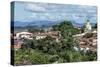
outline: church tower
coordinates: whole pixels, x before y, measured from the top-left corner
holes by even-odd
[[[89,20],[87,20],[87,23],[86,21],[84,32],[87,33],[91,32],[92,31],[92,27]]]

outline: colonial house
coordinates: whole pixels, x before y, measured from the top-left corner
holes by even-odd
[[[36,33],[34,33],[33,37],[37,38],[35,39],[37,40],[47,38],[45,37],[49,36],[53,38],[56,39],[57,43],[58,41],[59,35],[59,31],[50,31],[46,32],[38,33],[40,32]]]
[[[84,50],[85,52],[88,51],[95,51],[93,52],[97,51],[97,33],[95,32],[91,33],[93,32],[87,34],[91,36],[86,37],[88,36],[87,35],[86,33],[83,37],[79,36],[81,37],[76,37],[75,40],[80,48],[80,50]]]
[[[13,37],[13,39],[11,36],[11,49],[16,50],[20,49],[23,42],[18,39]]]
[[[20,33],[16,33],[16,37],[19,38],[23,38],[32,39],[33,33],[27,32],[18,32]]]
[[[36,38],[35,36],[36,40],[47,38],[46,37],[45,33],[44,35],[42,34],[38,34],[37,36],[36,34]]]
[[[11,38],[11,48],[15,50],[16,50],[20,49],[22,44],[23,44],[23,40],[22,42],[21,38],[33,39],[34,36],[36,40],[43,39],[47,37],[48,36],[49,36],[55,39],[56,42],[59,42],[59,31],[48,31],[50,32],[45,32],[39,33],[41,32],[36,32],[33,34],[34,33],[24,32],[20,32],[13,35],[12,33]]]
[[[28,32],[21,32],[17,33],[11,34],[11,49],[17,50],[20,49],[23,42],[21,39],[22,38],[32,39],[33,34]]]

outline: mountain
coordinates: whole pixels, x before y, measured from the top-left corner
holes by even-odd
[[[44,27],[52,27],[50,26],[54,25],[58,23],[55,21],[32,21],[34,22],[30,22],[27,26],[31,26]]]
[[[82,27],[83,23],[78,23],[74,21],[71,21],[73,25],[73,26],[78,27]]]
[[[11,25],[13,27],[25,27],[29,26],[40,27],[49,27],[56,24],[58,23],[55,21],[38,21],[26,22],[17,21],[13,22],[12,20]]]
[[[37,21],[27,22],[23,22],[19,21],[11,22],[11,26],[14,27],[37,27],[41,28],[44,27],[45,28],[50,27],[54,25],[58,24],[62,21],[50,21],[44,20],[42,21]],[[79,23],[78,21],[78,23],[74,21],[71,21],[73,25],[73,26],[78,27],[82,27],[84,23]],[[92,26],[96,25],[94,24],[96,23],[91,23]]]
[[[16,22],[12,21],[11,22],[11,27],[23,27],[27,26],[28,23],[27,22],[15,21]]]
[[[74,21],[71,21],[73,25],[73,26],[77,27],[81,27],[85,24],[83,23],[79,23],[78,21],[78,23]],[[94,27],[96,23],[89,23],[93,26],[91,27]]]

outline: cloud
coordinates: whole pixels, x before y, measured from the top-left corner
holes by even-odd
[[[34,12],[43,12],[47,10],[45,8],[35,4],[29,3],[27,5],[26,3],[25,10],[26,10]]]
[[[57,14],[47,13],[31,13],[33,14],[29,17],[36,19],[43,20],[54,20],[58,19],[58,15]]]
[[[92,17],[92,19],[96,19],[94,18],[97,16],[93,17],[92,16],[96,15],[96,9],[95,7],[87,6],[72,5],[62,5],[64,4],[60,5],[56,4],[40,3],[24,3],[24,11],[25,11],[23,15],[25,14],[26,15],[32,20],[34,21],[35,20],[58,20],[56,21],[61,20],[79,20],[83,19],[81,20],[88,18],[86,17],[91,16],[90,20]]]
[[[40,3],[26,3],[25,6],[25,10],[29,11],[30,12],[43,13],[47,13],[45,12],[50,13],[66,13],[64,12],[69,13],[87,13],[87,14],[89,13],[94,14],[92,13],[96,13],[96,7],[86,6],[80,5],[82,6],[76,5],[64,5],[66,4],[62,5],[54,4],[42,3],[44,4]]]
[[[51,21],[55,20],[53,21],[60,20],[65,20],[70,19],[72,14],[62,13],[32,13],[30,17],[34,19],[35,20],[39,20],[37,19],[42,20],[53,20]]]

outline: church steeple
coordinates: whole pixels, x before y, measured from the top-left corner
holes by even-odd
[[[85,33],[90,32],[91,32],[92,28],[92,27],[89,20],[87,20],[85,26],[84,32],[87,32]]]

